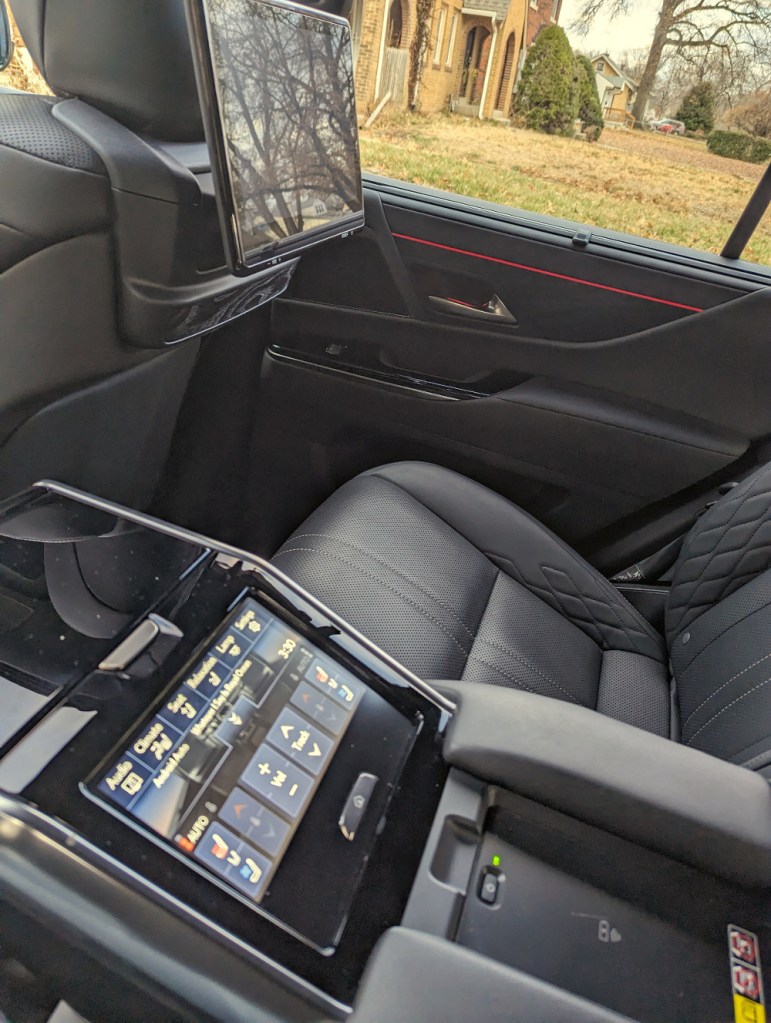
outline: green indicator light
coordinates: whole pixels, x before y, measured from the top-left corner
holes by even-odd
[[[492,858],[491,862],[492,866],[497,867],[499,867],[501,863],[501,857],[498,855],[494,855]]]

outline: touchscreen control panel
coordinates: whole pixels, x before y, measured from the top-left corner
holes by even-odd
[[[0,651],[0,787],[23,825],[3,837],[13,855],[0,858],[0,870],[38,857],[48,875],[70,886],[74,901],[92,902],[97,877],[107,880],[118,916],[167,919],[206,939],[309,996],[335,1018],[352,1003],[371,952],[384,932],[401,922],[448,773],[442,746],[453,705],[390,658],[291,580],[259,558],[57,484],[45,484],[0,506],[4,564],[13,569],[0,587],[27,601],[31,613],[3,633]],[[166,622],[174,644],[151,639],[140,655],[134,639],[147,623]],[[58,875],[66,860],[67,881]]]
[[[369,715],[378,717],[383,738],[394,744],[392,761],[394,769],[410,747],[414,725],[346,669],[249,596],[236,606],[214,637],[178,683],[138,726],[126,746],[90,779],[90,792],[173,846],[174,850],[255,905],[267,905],[282,876],[282,863],[292,843],[303,841],[306,816],[334,765],[365,697]],[[381,768],[376,771],[355,771],[334,780],[328,791],[339,790],[331,811],[342,843],[352,842],[374,796],[385,797],[396,775]],[[314,943],[333,944],[346,910],[338,905],[337,919],[329,918],[319,926],[299,927]]]

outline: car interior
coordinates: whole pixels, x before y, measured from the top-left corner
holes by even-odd
[[[653,1023],[765,1020],[763,959],[771,954],[771,268],[516,210],[366,173],[355,226],[241,263],[221,194],[230,158],[215,75],[217,11],[251,3],[276,21],[348,43],[344,4],[326,0],[306,9],[256,0],[9,0],[22,37],[53,95],[0,89],[0,1021],[7,1023],[246,1023],[250,1021]]]

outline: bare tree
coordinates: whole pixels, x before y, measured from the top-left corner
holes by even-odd
[[[738,71],[738,65],[745,59],[761,65],[771,37],[771,0],[663,0],[653,38],[641,76],[633,111],[636,120],[642,121],[666,52],[675,53],[686,59],[695,59],[698,55],[719,54],[731,73]],[[630,11],[633,0],[585,0],[577,24],[578,29],[586,30],[602,11],[612,18]]]
[[[418,106],[418,95],[427,53],[431,28],[431,17],[434,5],[432,0],[416,0],[415,17],[415,30],[410,49],[410,62],[408,78],[408,93],[410,109],[416,110]]]
[[[639,83],[646,65],[648,52],[646,48],[634,48],[624,51],[619,58],[618,63],[622,71],[633,81]]]
[[[727,123],[757,136],[765,138],[771,138],[771,89],[747,98],[739,105],[730,111],[725,119]]]

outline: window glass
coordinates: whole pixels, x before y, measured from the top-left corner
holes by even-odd
[[[654,42],[661,32],[659,0],[620,4],[614,0],[503,0],[477,5],[435,0],[429,14],[431,59],[420,67],[415,109],[408,109],[407,90],[393,89],[393,76],[380,75],[380,95],[375,91],[385,0],[380,0],[380,16],[372,20],[371,40],[361,39],[357,71],[358,107],[365,120],[383,97],[383,81],[396,96],[361,134],[363,167],[373,172],[590,226],[719,254],[771,157],[771,82],[768,77],[771,32],[766,3],[746,4],[737,17],[732,0],[715,0],[694,16],[691,0],[670,0],[680,37],[695,44],[709,32],[721,45],[676,47],[670,31],[658,62]],[[744,252],[745,260],[771,264],[771,231],[767,215]],[[401,44],[409,52],[421,6],[409,0]],[[399,69],[409,79],[412,58],[407,54]]]
[[[443,4],[439,12],[434,50],[433,61],[436,65],[440,63],[443,43],[445,22],[447,13],[447,6]]]
[[[12,15],[9,10],[9,16],[14,42],[14,54],[8,67],[0,73],[0,87],[7,88],[29,92],[50,94],[50,91],[26,48],[18,32]]]
[[[449,70],[452,66],[454,57],[457,32],[458,15],[457,11],[452,14],[449,38],[445,58],[445,65]]]

